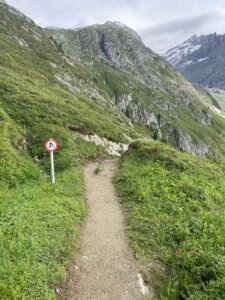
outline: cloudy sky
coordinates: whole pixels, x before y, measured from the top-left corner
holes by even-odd
[[[12,5],[20,10],[35,21],[39,26],[52,26],[68,28],[74,28],[109,21],[118,21],[138,31],[141,35],[146,45],[158,53],[162,53],[174,46],[179,44],[194,34],[206,34],[215,32],[220,33],[225,33],[225,0],[127,0],[37,0],[6,0],[7,3]]]

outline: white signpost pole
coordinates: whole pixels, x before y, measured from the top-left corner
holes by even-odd
[[[51,169],[51,182],[53,186],[55,183],[55,179],[54,164],[54,151],[51,151],[50,154]]]
[[[54,152],[57,150],[58,146],[58,142],[56,140],[50,139],[45,142],[45,147],[46,151],[50,152],[50,156],[51,172],[51,184],[54,185],[55,183],[55,178],[54,161]]]

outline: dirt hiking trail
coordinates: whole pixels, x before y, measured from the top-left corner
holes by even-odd
[[[121,208],[116,197],[114,188],[112,182],[112,177],[117,166],[117,162],[113,161],[106,161],[102,163],[104,170],[97,175],[95,173],[98,163],[90,163],[85,170],[85,176],[86,196],[89,210],[85,225],[81,233],[80,243],[80,247],[69,269],[69,278],[65,288],[64,295],[61,299],[76,300],[140,300],[147,289],[143,284],[142,279],[138,271],[137,263],[132,256],[124,230],[124,219]]]

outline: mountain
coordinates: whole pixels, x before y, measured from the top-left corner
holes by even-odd
[[[225,157],[225,119],[211,110],[210,102],[218,103],[204,90],[196,89],[164,60],[147,48],[136,33],[122,24],[109,22],[75,30],[55,29],[42,29],[22,13],[1,0],[0,5],[0,200],[0,250],[1,254],[0,273],[0,294],[2,299],[56,299],[54,289],[58,294],[57,284],[65,278],[65,268],[68,264],[77,241],[81,221],[87,209],[83,194],[83,166],[91,160],[109,158],[109,150],[119,149],[118,152],[127,149],[129,143],[134,140],[158,139],[178,149],[203,156],[210,155],[223,161]],[[191,159],[182,161],[173,154],[181,152],[173,150],[166,153],[144,146],[140,152],[141,160],[149,159],[153,163],[157,164],[162,160],[165,171],[156,173],[157,168],[149,168],[148,172],[161,178],[163,173],[171,181],[170,171],[177,177],[183,176],[184,186],[188,188],[186,197],[182,191],[170,197],[169,190],[174,191],[174,186],[168,181],[169,188],[164,190],[166,196],[161,198],[161,202],[176,200],[177,195],[188,205],[193,196],[193,205],[190,210],[191,215],[196,214],[196,198],[208,210],[204,197],[212,204],[212,212],[215,207],[212,196],[214,192],[220,202],[222,198],[215,187],[205,181],[201,181],[195,161],[205,162],[197,157]],[[60,146],[55,154],[56,185],[49,185],[49,155],[44,148],[44,142],[50,138],[58,140]],[[219,182],[216,175],[218,166],[208,162],[212,167],[206,171],[209,181]],[[186,165],[192,170],[192,182],[183,171]],[[201,188],[196,187],[196,175],[201,187],[209,187],[203,198]],[[163,179],[155,189],[160,193],[167,179]],[[204,220],[200,227],[200,235],[205,223],[203,211],[200,206],[199,212]],[[147,195],[143,189],[138,201]],[[178,207],[177,216],[182,212],[182,207]],[[212,245],[218,245],[221,241],[214,240]],[[183,189],[179,182],[175,187]],[[154,182],[148,178],[145,183]],[[171,291],[170,286],[166,290]]]
[[[221,132],[225,125],[224,121],[204,105],[205,99],[198,91],[166,62],[144,45],[137,33],[124,25],[117,22],[108,22],[102,25],[96,25],[74,30],[56,29],[49,28],[44,30],[16,9],[2,2],[0,13],[1,21],[0,25],[2,50],[0,54],[1,74],[0,89],[1,93],[0,106],[4,114],[23,131],[24,148],[32,158],[36,157],[44,164],[46,157],[42,144],[43,140],[49,136],[54,136],[63,142],[59,162],[61,169],[67,165],[64,159],[73,161],[72,155],[68,155],[69,148],[74,142],[74,132],[81,132],[85,134],[97,134],[102,138],[106,138],[116,142],[126,142],[130,139],[145,136],[153,137],[164,141],[181,150],[198,155],[224,155],[222,146],[224,142]]]
[[[190,81],[201,85],[210,88],[214,88],[225,89],[225,71],[224,67],[225,63],[225,35],[217,35],[215,32],[214,34],[204,35],[198,36],[194,35],[189,39],[180,45],[168,51],[163,57],[169,62],[183,75]]]
[[[56,29],[44,29],[50,38],[63,52],[69,59],[71,63],[75,63],[79,62],[87,67],[91,71],[93,79],[100,89],[106,93],[110,103],[118,107],[120,111],[130,118],[132,122],[140,123],[148,127],[151,131],[154,137],[166,141],[175,147],[191,153],[202,155],[211,153],[213,141],[215,135],[211,133],[212,127],[217,127],[218,122],[224,123],[224,120],[220,119],[207,108],[203,104],[205,100],[199,92],[187,81],[181,76],[173,70],[173,68],[157,55],[144,45],[139,36],[134,31],[119,23],[106,22],[108,23],[101,25],[96,25],[74,30]]]
[[[61,168],[65,168],[74,155],[69,153],[69,147],[74,144],[74,130],[91,134],[96,134],[117,142],[126,141],[124,134],[133,137],[138,136],[136,132],[130,125],[129,121],[117,110],[99,93],[88,69],[77,64],[71,65],[40,27],[36,26],[34,22],[12,7],[4,3],[0,3],[0,41],[1,45],[0,60],[0,106],[2,114],[21,132],[22,136],[24,153],[29,154],[32,158],[36,157],[42,165],[47,159],[42,142],[50,136],[55,137],[61,144],[58,162]],[[9,139],[9,145],[17,143]],[[100,99],[101,105],[97,103],[94,99]],[[14,149],[21,148],[20,145],[14,145]],[[8,130],[7,125],[4,130]]]

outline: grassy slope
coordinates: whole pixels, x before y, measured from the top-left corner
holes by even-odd
[[[0,4],[0,42],[1,46],[0,59],[0,207],[0,298],[5,300],[12,299],[54,299],[54,285],[63,278],[66,264],[75,245],[78,232],[78,225],[85,213],[85,205],[82,197],[83,187],[83,175],[79,166],[96,157],[106,155],[104,149],[82,140],[75,140],[74,136],[69,127],[86,133],[96,133],[116,141],[125,141],[123,133],[135,135],[134,131],[127,126],[112,108],[106,107],[104,109],[83,95],[70,93],[62,84],[55,79],[55,70],[49,63],[57,64],[57,71],[62,73],[66,70],[78,76],[80,80],[84,80],[87,71],[80,66],[73,67],[67,64],[58,50],[34,23],[15,12],[10,12],[7,6]],[[56,138],[59,142],[59,149],[55,155],[56,169],[56,187],[51,187],[49,181],[49,158],[44,149],[43,144],[46,138]],[[16,37],[22,39],[27,43],[28,47],[22,46],[17,42]]]
[[[160,277],[158,289],[161,299],[173,300],[178,299],[196,299],[201,300],[224,299],[225,295],[225,240],[224,235],[225,205],[224,198],[225,194],[224,171],[221,167],[207,160],[202,160],[174,150],[169,147],[159,143],[138,143],[133,145],[129,151],[122,159],[120,169],[115,179],[116,186],[127,214],[128,231],[136,257],[155,257],[164,263],[169,270],[169,275]]]

